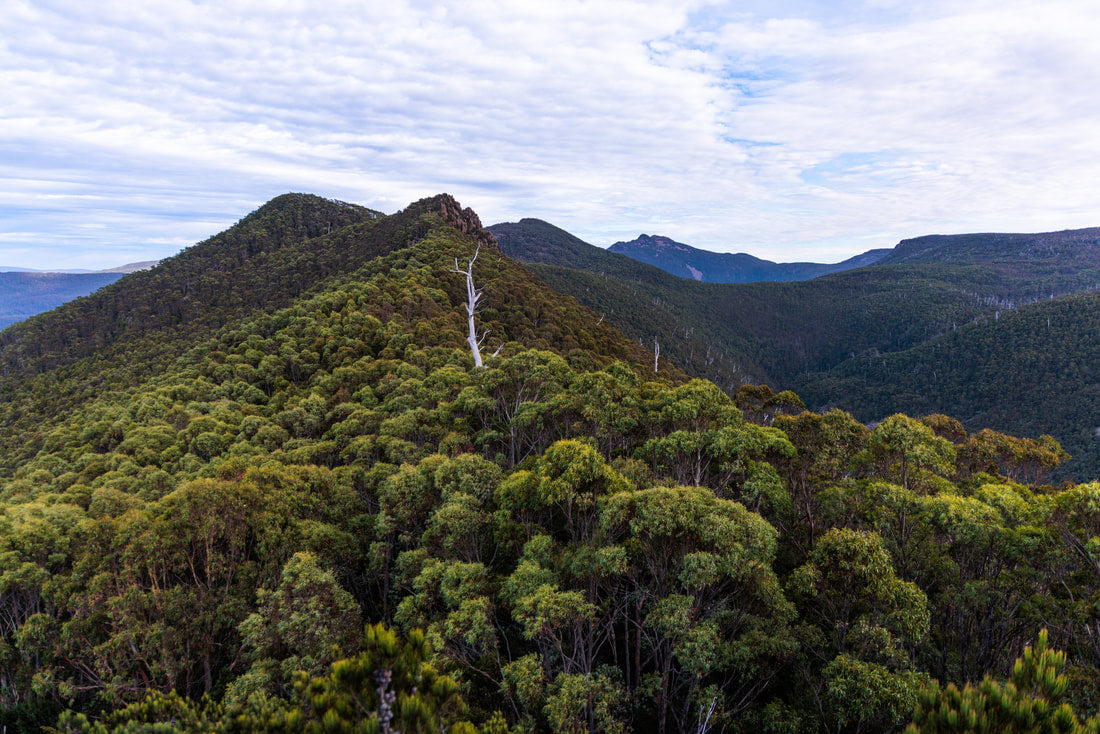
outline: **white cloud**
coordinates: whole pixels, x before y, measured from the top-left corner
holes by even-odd
[[[745,249],[772,259],[833,259],[931,231],[1028,230],[1094,225],[1100,144],[1093,134],[1100,109],[1092,94],[1100,71],[1096,16],[1076,2],[941,5],[888,3],[677,3],[622,0],[525,3],[483,0],[456,6],[429,3],[83,2],[13,2],[0,21],[0,265],[15,255],[8,245],[96,250],[113,266],[112,242],[130,249],[160,241],[160,250],[208,236],[279,192],[306,190],[393,211],[420,197],[448,190],[491,222],[536,215],[601,245],[645,231],[716,249]]]
[[[1093,97],[1100,54],[1090,39],[1098,28],[1096,16],[1082,13],[1081,3],[1046,3],[1039,7],[1002,5],[955,15],[942,14],[882,27],[854,23],[834,28],[810,21],[729,23],[709,41],[712,53],[741,68],[768,70],[772,81],[761,95],[732,106],[731,125],[738,137],[783,143],[756,151],[766,192],[799,192],[809,208],[805,216],[787,220],[762,236],[774,242],[798,238],[798,231],[842,236],[860,226],[910,234],[928,232],[1052,228],[1093,225],[1097,188],[1085,183],[1099,164],[1093,136],[1084,134],[1100,118],[1100,106]],[[881,162],[871,177],[837,169],[807,181],[804,174],[846,159],[876,156]],[[809,185],[798,187],[796,175]]]

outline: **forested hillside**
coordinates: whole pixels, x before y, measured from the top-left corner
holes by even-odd
[[[307,268],[296,296],[260,295],[260,283],[246,278],[233,229],[195,248],[238,281],[219,290],[213,272],[191,294],[210,301],[216,314],[173,341],[173,309],[199,308],[182,298],[164,314],[139,299],[126,312],[121,295],[65,306],[48,318],[102,335],[106,348],[90,353],[56,341],[45,328],[9,335],[8,377],[7,450],[33,443],[0,472],[0,723],[10,731],[121,732],[149,731],[754,732],[884,732],[928,726],[961,706],[997,723],[1010,714],[1075,732],[1100,707],[1097,539],[1100,484],[1043,484],[1065,455],[1055,442],[968,431],[948,416],[891,416],[872,430],[842,411],[808,413],[795,395],[747,385],[728,395],[711,382],[693,380],[612,328],[602,316],[555,292],[501,252],[472,212],[444,196],[305,236],[283,208],[343,206],[281,198],[256,213],[274,223],[254,239],[259,254],[281,240],[278,260]],[[170,296],[197,279],[188,251],[154,271]],[[467,268],[483,298],[475,318],[486,366],[475,368],[468,343]],[[291,274],[273,265],[252,271],[257,279]]]
[[[839,405],[869,424],[896,412],[946,412],[959,416],[972,431],[987,427],[1033,437],[1049,432],[1069,446],[1074,457],[1059,474],[1084,480],[1100,470],[1100,452],[1092,437],[1097,423],[1080,402],[1100,379],[1093,360],[1073,360],[1072,334],[1059,331],[1074,319],[1056,319],[1049,330],[1042,315],[1014,321],[1016,332],[1011,340],[998,340],[989,333],[1007,313],[1023,313],[1068,295],[1092,291],[1100,282],[1100,230],[1081,230],[1033,235],[935,236],[904,241],[876,265],[796,283],[711,284],[682,279],[591,246],[545,223],[525,219],[517,225],[500,225],[501,245],[556,288],[598,311],[633,338],[651,346],[656,339],[667,356],[690,374],[712,380],[729,392],[744,383],[766,382],[776,390],[793,389],[817,410]],[[1054,347],[1076,366],[1063,370],[1025,371],[1035,380],[1024,385],[1007,366],[1041,351],[1033,346],[1054,338]],[[963,360],[974,379],[933,380],[931,376],[952,373],[952,359]],[[1082,326],[1093,322],[1086,312],[1080,312]],[[1091,343],[1079,342],[1080,350],[1092,349]]]
[[[0,462],[10,468],[39,449],[36,432],[25,430],[64,415],[65,410],[118,385],[128,385],[160,372],[196,343],[225,325],[260,311],[285,307],[302,294],[322,288],[329,278],[346,275],[377,257],[423,237],[428,227],[421,218],[427,211],[438,212],[454,225],[469,228],[452,198],[425,199],[388,218],[362,207],[303,194],[287,194],[271,201],[230,228],[147,271],[137,272],[94,294],[0,332]]]
[[[1100,292],[1042,302],[959,328],[915,348],[887,354],[859,354],[827,372],[806,374],[797,385],[800,394],[813,404],[842,404],[858,416],[886,415],[902,410],[918,413],[940,412],[952,415],[971,425],[1012,426],[1022,435],[1055,434],[1076,459],[1071,465],[1078,476],[1100,476],[1100,388],[1095,367],[1100,363]]]
[[[824,369],[846,358],[854,350],[892,350],[909,346],[994,310],[1006,288],[1001,278],[988,270],[921,266],[843,273],[801,283],[715,284],[685,281],[655,267],[591,246],[546,223],[525,219],[520,225],[493,226],[504,252],[523,261],[542,279],[603,315],[630,336],[651,347],[655,337],[664,354],[691,374],[712,380],[730,392],[745,382],[780,384],[805,371]]]

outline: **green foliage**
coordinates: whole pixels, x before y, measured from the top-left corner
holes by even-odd
[[[197,734],[222,730],[222,720],[225,714],[223,707],[207,699],[198,704],[183,698],[173,691],[166,695],[159,692],[151,692],[143,699],[119,710],[108,713],[98,720],[90,720],[86,715],[69,712],[62,714],[57,725],[57,730],[69,734],[174,734],[178,732]]]
[[[1062,703],[1069,682],[1064,674],[1065,654],[1048,648],[1048,635],[1044,628],[1033,646],[1028,646],[1015,664],[1009,681],[1003,682],[987,677],[977,686],[967,685],[961,690],[952,683],[941,689],[938,683],[933,682],[921,691],[913,720],[907,731],[913,734],[946,734],[956,732],[994,732],[1008,734],[1020,732],[1060,732],[1071,733],[1100,731],[1100,719],[1095,718],[1082,722],[1067,703]]]
[[[345,656],[355,648],[359,634],[361,610],[348,592],[342,589],[332,573],[319,568],[316,556],[305,551],[293,555],[283,568],[279,585],[272,593],[261,588],[258,592],[258,609],[238,626],[252,664],[250,670],[231,684],[226,700],[246,700],[252,693],[261,691],[272,693],[285,691],[295,672],[303,671],[311,675],[320,675],[335,659]]]
[[[966,421],[972,429],[991,428],[1040,438],[992,443],[974,457],[986,467],[993,466],[1016,479],[1038,484],[1073,454],[1056,475],[1081,479],[1095,476],[1100,465],[1095,444],[1097,398],[1087,366],[1097,359],[1093,328],[1100,305],[1100,294],[1090,293],[1036,303],[958,326],[922,343],[888,354],[855,357],[837,365],[827,373],[809,375],[796,387],[813,403],[843,400],[842,404],[858,416],[869,419],[899,410],[914,414],[933,412],[979,417]]]
[[[924,473],[949,474],[953,469],[956,456],[955,448],[951,442],[934,434],[930,427],[921,422],[900,414],[895,414],[885,419],[872,430],[864,460],[880,463],[879,473],[896,478],[903,488],[909,489],[911,483],[918,486]]]
[[[827,726],[836,730],[881,731],[897,727],[912,708],[916,691],[925,676],[913,669],[912,649],[928,635],[930,620],[928,599],[916,585],[897,578],[890,557],[877,534],[834,527],[819,539],[805,564],[794,571],[788,579],[788,590],[803,610],[803,618],[812,625],[800,629],[804,657],[799,666],[808,691]]]
[[[553,731],[580,734],[591,731],[606,732],[610,734],[625,734],[627,728],[622,719],[626,695],[619,680],[619,671],[611,667],[586,675],[560,673],[550,687],[545,710],[547,719]]]
[[[424,734],[447,731],[472,733],[477,730],[463,718],[467,708],[455,680],[437,671],[430,663],[431,650],[423,634],[413,630],[404,640],[381,624],[367,627],[363,642],[363,652],[353,658],[336,661],[327,676],[309,678],[301,674],[295,685],[296,696],[290,705],[256,713],[246,712],[230,721],[235,731],[298,732],[305,734],[325,732],[415,732]]]
[[[826,684],[825,707],[829,717],[844,729],[852,731],[880,732],[894,729],[908,720],[916,704],[921,685],[926,682],[926,676],[911,670],[894,671],[883,665],[858,659],[842,653],[832,660],[823,671]]]

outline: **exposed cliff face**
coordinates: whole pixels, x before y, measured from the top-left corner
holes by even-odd
[[[483,227],[479,217],[471,208],[463,208],[460,203],[449,194],[443,194],[438,197],[439,211],[446,223],[461,232],[475,238],[481,247],[500,251],[499,245],[495,236],[489,231]]]

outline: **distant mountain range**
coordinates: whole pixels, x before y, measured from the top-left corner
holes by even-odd
[[[90,274],[117,273],[126,274],[151,268],[158,264],[158,260],[135,262],[112,268],[99,270],[75,269],[41,269],[12,266],[0,266],[0,273],[20,272],[25,273],[52,273],[75,274]]]
[[[838,263],[828,264],[804,262],[778,263],[761,259],[746,253],[721,253],[695,248],[663,236],[641,235],[630,242],[615,242],[608,250],[654,266],[674,275],[702,282],[721,283],[783,282],[800,281],[872,265],[919,264],[1031,263],[1041,262],[1056,269],[1058,262],[1065,263],[1068,272],[1076,262],[1100,246],[1100,227],[1034,234],[988,233],[953,235],[931,235],[902,240],[895,247],[870,250]],[[538,220],[524,219],[519,225],[538,229]],[[509,225],[493,225],[509,231]]]
[[[159,261],[142,261],[100,271],[65,270],[51,271],[0,267],[0,329],[35,315],[52,309],[76,298],[87,295],[118,280],[126,274],[152,268]]]
[[[610,246],[609,250],[655,266],[675,275],[699,281],[717,283],[744,283],[766,281],[786,282],[806,280],[824,275],[874,264],[890,253],[889,249],[871,250],[835,264],[825,264],[805,262],[779,263],[761,259],[745,253],[719,253],[695,248],[663,236],[642,235],[630,242],[617,242]]]

